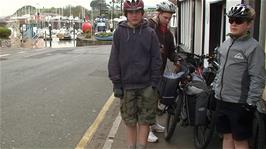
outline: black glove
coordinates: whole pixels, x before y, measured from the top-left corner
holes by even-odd
[[[122,97],[123,99],[123,89],[121,88],[113,88],[114,96],[121,99]]]
[[[256,110],[256,106],[245,104],[243,104],[240,108],[240,113],[239,122],[242,123],[247,123],[253,119],[255,110]]]
[[[160,94],[159,89],[158,91],[157,87],[152,86],[152,88],[155,94],[156,98],[159,98]]]
[[[254,105],[253,105],[246,104],[242,105],[243,110],[246,110],[244,111],[249,112],[254,113],[256,109],[256,106]]]

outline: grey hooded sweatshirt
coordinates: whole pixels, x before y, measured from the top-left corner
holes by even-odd
[[[162,62],[160,57],[159,42],[156,34],[154,30],[148,26],[148,22],[146,20],[142,20],[141,24],[137,28],[132,28],[128,26],[127,21],[120,22],[113,35],[113,40],[111,52],[108,65],[109,76],[114,86],[114,88],[133,89],[143,88],[149,86],[157,87],[161,76],[160,73],[160,69]]]
[[[247,33],[241,37],[235,38],[229,34],[230,38],[223,43],[218,50],[218,55],[220,58],[220,68],[218,72],[214,83],[215,95],[216,98],[227,102],[238,103],[246,103],[256,105],[256,102],[261,98],[262,94],[265,84],[265,55],[263,50],[259,43]]]

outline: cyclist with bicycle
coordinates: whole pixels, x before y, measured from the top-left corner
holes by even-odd
[[[265,56],[264,51],[257,41],[251,37],[250,31],[255,15],[255,10],[248,5],[244,4],[238,4],[230,9],[227,15],[229,19],[230,29],[229,38],[221,44],[218,50],[220,60],[220,67],[214,83],[215,95],[217,99],[216,116],[216,125],[217,131],[223,135],[223,148],[226,149],[241,148],[245,149],[249,148],[248,140],[252,135],[252,121],[254,114],[256,103],[261,98],[265,83],[265,62],[264,64]]]
[[[173,3],[166,1],[165,1],[158,4],[157,5],[157,9],[155,10],[159,12],[154,16],[155,17],[149,19],[149,26],[153,28],[155,31],[158,37],[160,44],[160,50],[161,56],[163,63],[161,67],[161,74],[163,74],[166,67],[167,62],[167,58],[174,63],[177,67],[178,70],[179,66],[178,59],[180,59],[175,51],[175,47],[173,35],[170,30],[169,31],[168,25],[171,19],[173,13],[175,13],[176,9],[175,5]],[[148,142],[154,143],[153,142],[158,142],[158,138],[153,132],[153,131],[158,132],[164,132],[164,127],[157,123],[155,123],[155,124],[151,126],[150,133],[149,132]]]

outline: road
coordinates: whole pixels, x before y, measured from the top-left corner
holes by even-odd
[[[42,148],[73,149],[80,140],[86,130],[93,122],[104,104],[111,94],[111,83],[107,76],[107,63],[109,56],[110,46],[90,46],[92,47],[75,48],[47,49],[1,49],[1,128],[1,149],[17,148],[34,149]]]

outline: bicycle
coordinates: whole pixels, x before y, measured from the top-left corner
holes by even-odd
[[[197,75],[201,76],[202,74],[202,62],[205,57],[206,59],[206,56],[199,56],[195,54],[188,53],[182,52],[182,53],[186,55],[186,62],[195,66],[194,68],[189,68],[190,65],[186,66],[186,69],[189,70],[184,77],[181,78],[177,81],[178,85],[177,89],[178,95],[175,101],[170,105],[167,108],[166,128],[165,133],[165,140],[168,141],[170,140],[173,134],[177,124],[179,122],[182,127],[189,126],[194,126],[194,144],[196,148],[205,148],[209,143],[213,133],[214,129],[214,124],[212,118],[213,112],[214,111],[209,108],[209,105],[211,105],[210,99],[209,98],[208,103],[206,119],[206,123],[203,125],[194,125],[195,117],[195,112],[193,112],[193,108],[195,108],[195,105],[197,93],[193,95],[193,93],[189,95],[188,90],[189,83],[191,82],[191,74],[195,71]],[[207,134],[207,131],[205,130],[209,130]],[[206,138],[202,140],[201,138]]]
[[[207,108],[207,113],[206,117],[207,121],[206,125],[195,125],[194,130],[194,144],[197,149],[203,149],[207,147],[210,142],[213,135],[215,129],[214,118],[214,114],[216,106],[216,100],[214,96],[214,91],[212,90],[210,95],[209,98]],[[212,88],[212,82],[213,82],[219,67],[219,65],[217,61],[216,60],[216,55],[214,55],[208,57],[208,65],[207,72],[206,70],[203,74],[203,76],[208,87]]]
[[[210,142],[212,137],[214,133],[215,127],[214,118],[214,114],[215,110],[216,100],[214,97],[214,94],[213,91],[209,97],[207,109],[207,113],[206,118],[207,121],[205,125],[195,125],[194,128],[194,134],[193,136],[194,140],[194,144],[197,149],[203,149],[207,147]]]

